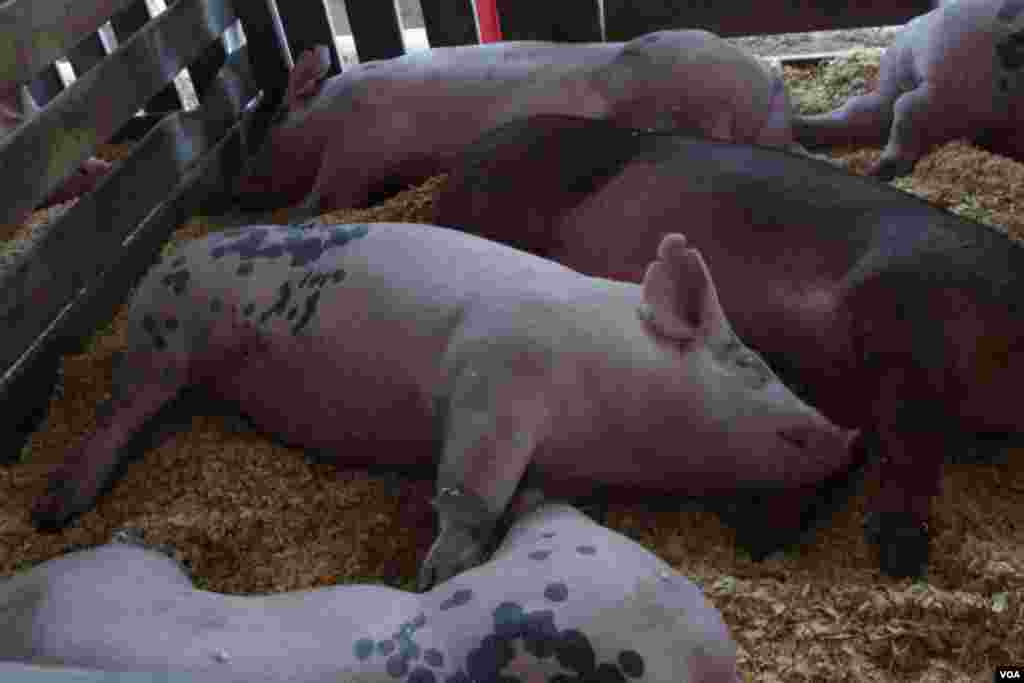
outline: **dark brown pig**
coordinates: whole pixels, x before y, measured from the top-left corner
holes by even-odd
[[[880,542],[882,567],[893,576],[919,574],[927,563],[929,499],[938,492],[944,455],[950,446],[981,437],[998,438],[1024,433],[1024,414],[1017,399],[1024,382],[1024,251],[1000,232],[952,214],[874,180],[854,176],[827,163],[771,149],[623,129],[611,123],[571,117],[545,116],[509,124],[488,134],[466,152],[437,199],[436,222],[518,246],[588,274],[636,282],[643,278],[647,254],[666,232],[685,231],[714,270],[723,307],[741,337],[759,350],[802,397],[841,425],[862,427],[876,442],[884,459],[882,493],[870,501],[872,538]]]

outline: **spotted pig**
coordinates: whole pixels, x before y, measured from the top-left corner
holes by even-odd
[[[34,507],[37,525],[52,529],[91,507],[112,474],[127,438],[185,386],[198,385],[238,404],[258,426],[295,445],[331,453],[342,463],[428,464],[440,455],[437,505],[441,532],[425,563],[423,583],[428,586],[478,562],[529,463],[545,486],[579,496],[599,482],[689,496],[718,496],[753,490],[777,491],[757,513],[793,535],[805,526],[815,506],[794,507],[791,492],[803,488],[814,501],[859,466],[860,450],[849,448],[854,433],[840,430],[795,397],[733,333],[718,304],[716,290],[700,256],[680,235],[668,235],[657,248],[642,286],[586,277],[559,264],[454,230],[406,223],[309,227],[256,226],[194,240],[151,271],[139,287],[130,310],[129,343],[111,401],[100,412],[96,431],[52,474],[49,491]]]
[[[420,594],[380,586],[354,585],[262,596],[231,596],[196,589],[180,565],[162,553],[130,543],[112,543],[62,556],[0,583],[0,659],[102,670],[188,672],[195,683],[230,681],[311,683],[329,680],[417,683],[506,683],[549,680],[649,683],[738,683],[735,645],[719,613],[690,581],[640,545],[591,521],[568,504],[528,503],[491,560]]]

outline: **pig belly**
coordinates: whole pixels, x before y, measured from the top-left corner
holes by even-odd
[[[369,462],[384,464],[407,464],[428,461],[436,457],[439,446],[439,432],[429,406],[414,378],[402,372],[402,363],[312,342],[308,339],[290,337],[275,339],[272,348],[251,355],[242,370],[233,376],[214,380],[214,391],[221,397],[237,402],[243,412],[251,417],[259,427],[279,437],[287,444],[307,448],[334,451],[339,464]]]

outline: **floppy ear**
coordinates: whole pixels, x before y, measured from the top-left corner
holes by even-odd
[[[710,273],[698,250],[687,247],[685,236],[679,234],[670,234],[665,236],[659,246],[656,260],[649,265],[644,278],[642,288],[643,300],[642,315],[661,335],[680,340],[691,340],[717,332],[726,323]]]
[[[312,49],[304,51],[295,64],[290,74],[284,101],[285,106],[290,109],[301,104],[318,93],[320,85],[330,69],[330,53],[328,47],[324,45],[318,45]]]

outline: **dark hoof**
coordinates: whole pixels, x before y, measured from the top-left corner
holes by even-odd
[[[918,522],[912,514],[901,512],[870,513],[865,522],[865,537],[868,542],[879,546],[880,560],[880,567],[883,573],[894,578],[921,577],[927,568],[929,557],[929,534],[926,526]]]
[[[74,497],[74,488],[72,482],[64,479],[56,479],[51,481],[46,492],[34,505],[31,514],[32,523],[38,531],[50,533],[57,532],[67,526],[80,512],[67,502]]]

